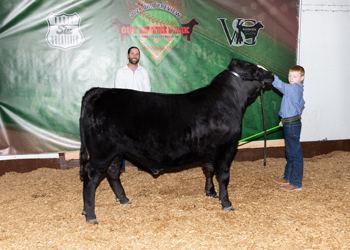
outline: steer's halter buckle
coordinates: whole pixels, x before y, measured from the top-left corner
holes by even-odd
[[[239,78],[240,78],[240,75],[237,73],[233,71],[228,71],[231,73],[235,76]]]

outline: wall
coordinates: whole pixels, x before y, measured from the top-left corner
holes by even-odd
[[[350,69],[350,65],[349,61],[350,55],[349,45],[350,39],[350,28],[347,26],[350,22],[350,13],[349,0],[334,0],[330,1],[322,0],[301,0],[301,21],[299,38],[300,40],[299,48],[298,63],[304,67],[306,72],[304,83],[305,84],[304,97],[306,102],[305,109],[303,113],[303,126],[301,138],[302,141],[333,140],[350,139],[350,131],[349,127],[350,119],[349,111],[350,103],[350,86],[348,78],[348,73]]]
[[[349,86],[345,79],[347,71],[349,67],[348,59],[350,53],[347,47],[350,30],[345,25],[349,23],[349,0],[333,0],[329,1],[313,0],[301,0],[299,44],[298,59],[298,63],[304,66],[306,70],[305,89],[304,97],[305,95],[306,104],[303,116],[303,127],[301,139],[305,142],[312,141],[317,141],[326,139],[331,140],[342,140],[350,139],[350,131],[348,127],[350,120],[348,109],[350,103],[349,92]],[[48,12],[43,14],[41,25],[42,33],[43,38],[47,31],[46,17]],[[7,28],[11,30],[8,26],[2,26],[2,34],[0,38],[13,37],[13,33],[3,32]],[[27,33],[19,31],[16,33],[23,33],[23,39],[13,39],[26,42]],[[191,43],[195,43],[196,33],[195,32]],[[261,5],[269,2],[267,1],[257,1]],[[40,47],[47,47],[47,44],[43,44],[41,40]],[[286,37],[286,36],[278,34],[277,38]],[[10,22],[15,28],[18,26],[25,27],[27,26],[15,25]],[[220,26],[214,30],[223,31]],[[212,15],[213,20],[216,20],[217,15]],[[199,15],[192,15],[200,20]],[[225,15],[220,12],[220,17],[226,16]],[[189,49],[188,43],[183,42]],[[15,135],[20,131],[14,130]],[[222,3],[226,1],[216,1]],[[144,63],[146,58],[142,58]],[[78,143],[74,148],[78,148]],[[75,9],[68,13],[76,11]],[[115,65],[111,68],[115,69]]]

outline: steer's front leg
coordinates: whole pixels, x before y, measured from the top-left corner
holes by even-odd
[[[214,185],[213,180],[214,172],[215,174],[214,168],[212,163],[202,163],[202,169],[204,174],[206,178],[205,189],[206,195],[214,198],[218,198]]]
[[[225,163],[224,166],[223,166],[216,171],[217,181],[218,179],[219,185],[219,199],[221,203],[224,210],[230,211],[234,211],[234,209],[229,199],[227,188],[229,183],[230,175],[230,163]]]

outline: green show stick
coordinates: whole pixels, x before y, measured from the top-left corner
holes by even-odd
[[[260,132],[251,136],[245,138],[238,141],[239,142],[245,141],[256,136],[260,135],[264,133],[264,131],[263,131],[261,132]],[[266,133],[275,129],[281,127],[281,125],[277,125],[279,126],[276,126],[267,130],[266,129]]]

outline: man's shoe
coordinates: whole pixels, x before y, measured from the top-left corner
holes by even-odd
[[[297,191],[302,190],[302,188],[298,188],[291,185],[287,185],[280,187],[280,188],[285,191],[290,191],[288,192],[293,191]]]
[[[290,183],[290,182],[283,179],[277,179],[273,180],[274,182],[281,185],[285,185]]]

